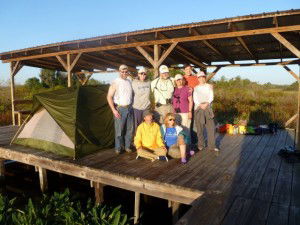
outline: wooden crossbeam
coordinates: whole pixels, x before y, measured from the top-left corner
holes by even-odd
[[[163,64],[162,63],[171,52],[176,46],[178,43],[179,42],[175,42],[173,43],[172,43],[168,49],[163,54],[159,59],[157,63],[159,65]]]
[[[238,36],[237,39],[238,41],[247,52],[252,59],[256,61],[257,64],[258,62],[257,56],[256,58],[254,55],[245,42],[243,38]],[[236,24],[230,23],[229,23],[228,26],[230,30],[234,32],[239,30],[237,28],[235,25]]]
[[[227,61],[228,57],[225,57],[223,53],[214,46],[207,40],[202,40],[203,43],[213,51],[223,58],[225,61],[226,59]],[[192,29],[191,32],[194,35],[203,35],[202,33],[195,29]],[[230,59],[229,60],[229,62],[232,64],[234,64],[234,60]]]
[[[210,72],[210,76],[209,74],[206,79],[207,81],[211,80],[222,67],[219,67],[215,68],[215,69],[211,74]]]
[[[300,82],[300,80],[299,76],[288,67],[287,66],[283,66],[283,68],[287,71],[299,82]]]
[[[57,55],[56,57],[57,59],[61,64],[65,70],[66,71],[68,71],[68,67],[66,62],[63,60],[61,56]]]
[[[200,67],[201,68],[206,68],[206,65],[199,61],[199,57],[196,56],[189,51],[185,49],[185,48],[178,44],[177,45],[175,49],[179,53],[185,58],[194,64]],[[164,34],[160,32],[157,34],[162,38],[167,39],[170,37],[168,37]]]
[[[275,32],[271,33],[273,37],[274,37],[283,45],[288,49],[296,56],[298,57],[296,58],[300,58],[300,50],[299,50],[292,44],[280,34],[278,32]]]
[[[136,47],[136,48],[148,61],[153,67],[155,67],[155,63],[154,60],[150,55],[143,47],[139,46]]]
[[[166,44],[176,42],[186,42],[204,40],[209,40],[227,38],[232,38],[240,36],[247,36],[267,34],[274,33],[294,31],[300,31],[300,25],[295,25],[291,26],[284,26],[268,28],[257,29],[232,32],[228,32],[212,34],[199,35],[195,36],[182,37],[165,39],[145,41],[141,42],[136,42],[130,43],[120,44],[105,46],[101,46],[89,48],[76,49],[72,50],[68,50],[57,52],[41,54],[40,55],[26,56],[9,59],[3,60],[4,63],[19,60],[24,60],[38,58],[49,57],[58,55],[73,54],[81,52],[82,53],[101,51],[112,50],[116,49],[131,48],[139,46],[143,47],[144,46],[149,46],[157,44]]]
[[[288,127],[292,122],[298,118],[298,113],[297,113],[291,117],[285,124],[285,127]]]

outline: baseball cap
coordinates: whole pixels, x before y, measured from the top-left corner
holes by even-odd
[[[128,69],[127,65],[123,65],[125,64],[121,65],[120,64],[119,71],[127,69],[125,70],[129,70]]]
[[[176,74],[174,79],[177,81],[178,80],[183,79],[183,76],[180,74]]]
[[[197,74],[198,79],[200,77],[206,77],[206,75],[203,71],[199,71]]]
[[[167,66],[165,65],[161,65],[159,69],[159,72],[162,73],[169,73],[169,70]]]
[[[143,67],[139,69],[138,72],[139,73],[147,73],[147,72],[146,68]]]

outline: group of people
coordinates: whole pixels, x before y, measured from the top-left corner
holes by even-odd
[[[207,132],[207,148],[214,151],[219,151],[215,143],[215,131],[214,114],[211,106],[214,98],[213,89],[213,85],[206,83],[206,74],[201,71],[194,75],[192,65],[185,65],[184,70],[184,76],[180,74],[176,74],[172,79],[169,74],[169,68],[165,65],[159,66],[159,77],[150,82],[147,78],[147,71],[144,67],[138,70],[138,74],[136,79],[132,79],[129,75],[128,67],[122,64],[119,68],[119,77],[114,80],[110,86],[107,96],[107,100],[114,116],[115,134],[115,153],[120,154],[123,148],[127,152],[132,152],[132,141],[137,153],[137,158],[141,157],[149,159],[152,161],[159,160],[164,160],[168,161],[168,156],[175,158],[180,158],[182,163],[186,163],[188,154],[191,156],[195,154],[195,145],[200,152],[205,148],[204,132],[205,128]],[[198,143],[192,136],[194,125],[196,127]],[[153,101],[149,100],[153,97]]]

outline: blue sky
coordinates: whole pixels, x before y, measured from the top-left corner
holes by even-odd
[[[231,0],[189,1],[191,0],[181,1],[176,0],[168,1],[136,1],[130,0],[126,1],[74,0],[29,0],[7,1],[1,0],[0,15],[0,52],[14,50],[39,45],[109,34],[137,30],[169,25],[173,25],[214,19],[281,10],[297,9],[300,8],[300,0],[255,0],[241,1]],[[262,83],[270,82],[278,84],[289,84],[295,81],[282,67],[270,66],[268,67],[246,68],[227,68],[223,69],[218,73],[217,78],[223,75],[228,78],[238,76]],[[16,78],[16,83],[23,83],[28,77],[38,76],[39,70],[28,67],[24,67],[18,74]],[[0,80],[5,82],[9,77],[9,65],[0,63]],[[115,75],[109,74],[94,74],[94,78],[109,81]],[[298,66],[290,66],[294,71],[299,74],[299,70]]]

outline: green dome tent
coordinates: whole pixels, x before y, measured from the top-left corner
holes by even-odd
[[[108,87],[106,84],[101,86],[87,86],[66,88],[34,95],[33,100],[33,108],[30,116],[18,131],[12,143],[53,152],[57,154],[68,156],[75,158],[79,158],[99,150],[112,147],[114,140],[114,127],[113,116],[109,108],[106,98]]]

